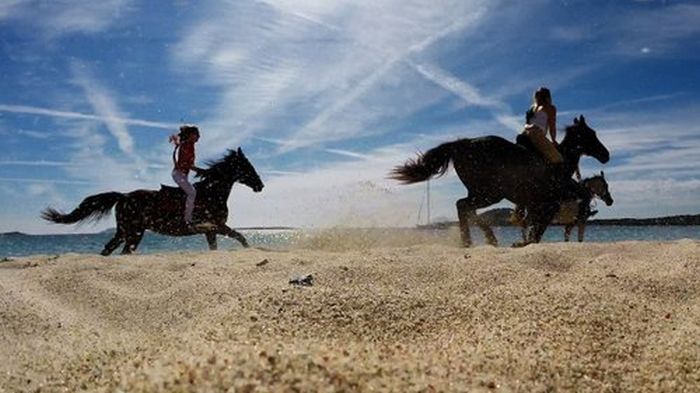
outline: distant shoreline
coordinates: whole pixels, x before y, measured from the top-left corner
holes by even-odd
[[[34,234],[26,233],[18,231],[13,231],[0,233],[0,236],[65,236],[88,235],[93,235],[103,233],[113,233],[115,230],[115,228],[109,228],[104,230],[96,232],[70,233],[52,233]],[[274,226],[266,227],[263,226],[259,227],[237,227],[232,229],[239,230],[296,230],[300,228],[284,226]]]
[[[608,226],[696,226],[700,225],[700,213],[693,215],[681,215],[647,218],[623,218],[601,219],[592,219],[587,221],[587,225]],[[510,216],[512,209],[506,208],[490,210],[480,214],[479,216],[487,220],[488,224],[494,226],[515,226],[510,221]],[[458,221],[447,221],[416,226],[421,229],[438,229],[458,226]],[[562,224],[551,224],[555,226]]]
[[[593,219],[588,221],[586,225],[609,226],[700,226],[700,214],[693,215],[679,215],[648,218],[627,218]],[[510,227],[515,226],[508,220],[513,209],[505,208],[493,209],[480,214],[481,217],[486,219],[491,226],[503,226]],[[99,232],[43,234],[32,234],[15,231],[0,233],[0,236],[63,236],[90,235],[114,232],[115,228],[110,228]],[[458,221],[442,221],[425,225],[418,225],[414,228],[421,229],[443,229],[458,226]],[[238,227],[233,229],[246,231],[253,230],[299,230],[299,227],[283,226],[253,226],[249,227]],[[562,224],[550,224],[553,226],[558,226]]]

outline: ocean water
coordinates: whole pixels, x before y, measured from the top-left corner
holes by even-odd
[[[287,230],[251,230],[241,231],[253,247],[276,249],[308,248],[335,251],[369,248],[381,246],[412,246],[418,244],[438,243],[459,245],[459,235],[456,228],[435,230],[411,229],[368,229]],[[16,233],[0,234],[0,258],[4,259],[32,255],[53,255],[67,253],[99,254],[105,243],[111,239],[113,233],[108,231],[92,234],[31,235]],[[611,242],[631,240],[662,241],[684,239],[700,239],[700,226],[593,226],[586,227],[585,242]],[[138,253],[146,254],[181,251],[204,251],[209,249],[203,235],[184,237],[169,237],[147,232],[139,246]],[[509,246],[514,242],[520,240],[520,229],[512,227],[493,227],[500,246]],[[563,242],[563,226],[550,226],[544,236],[543,242]],[[242,248],[237,241],[219,236],[218,241],[219,250],[228,250]],[[484,244],[484,238],[479,228],[472,228],[472,237],[475,245]],[[575,241],[578,235],[575,228],[571,238]],[[114,253],[120,252],[120,247]]]

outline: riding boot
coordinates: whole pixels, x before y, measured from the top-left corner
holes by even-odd
[[[550,168],[550,171],[552,179],[558,183],[563,183],[566,179],[566,169],[564,165],[564,163],[551,163],[549,164]]]

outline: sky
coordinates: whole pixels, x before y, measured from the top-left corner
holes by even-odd
[[[604,171],[616,204],[610,207],[600,205],[598,218],[700,214],[700,1],[569,0],[231,0],[227,1],[67,0],[3,0],[0,5],[0,138],[0,232],[54,233],[95,232],[114,225],[113,219],[76,228],[42,222],[39,211],[49,206],[69,212],[90,194],[158,188],[161,183],[174,185],[170,175],[172,146],[167,139],[183,122],[199,125],[202,136],[197,146],[198,166],[240,145],[267,185],[261,194],[236,184],[229,200],[229,226],[291,226],[309,228],[344,226],[411,226],[427,221],[426,184],[403,186],[387,178],[389,170],[419,152],[456,138],[496,135],[515,140],[535,88],[549,86],[558,110],[559,139],[574,117],[583,114],[612,154],[606,165],[584,156],[581,169],[584,177]],[[452,171],[430,183],[431,220],[456,219],[455,201],[467,193]]]

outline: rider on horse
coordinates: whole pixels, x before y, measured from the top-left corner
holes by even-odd
[[[526,136],[527,136],[532,144],[550,163],[557,164],[563,163],[563,157],[556,147],[557,143],[556,138],[556,107],[552,104],[552,100],[550,90],[544,87],[541,87],[535,91],[532,105],[526,114],[526,124],[522,132]],[[547,130],[551,138],[551,143],[546,137]]]
[[[173,160],[174,168],[172,172],[172,177],[175,182],[186,194],[186,200],[184,214],[184,220],[187,226],[193,226],[192,217],[195,204],[196,194],[196,190],[188,180],[188,175],[190,170],[200,173],[202,169],[195,166],[195,143],[199,140],[200,136],[198,127],[194,125],[182,125],[179,134],[170,136],[170,141],[176,145],[173,151]]]
[[[553,104],[550,90],[545,87],[540,87],[535,92],[533,96],[533,103],[526,113],[526,124],[521,135],[526,136],[531,145],[545,158],[552,168],[555,176],[559,176],[564,171],[563,164],[564,161],[562,155],[558,149],[558,144],[556,140],[556,120],[557,112],[556,108]],[[564,192],[568,197],[580,199],[585,199],[587,196],[586,190],[578,183],[573,181],[569,178],[562,179],[564,187]],[[576,163],[574,173],[579,181],[581,180],[580,172],[578,163]],[[551,138],[551,142],[546,138],[547,131]]]

